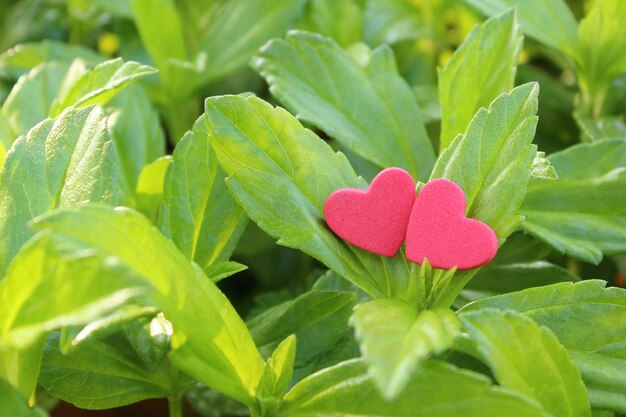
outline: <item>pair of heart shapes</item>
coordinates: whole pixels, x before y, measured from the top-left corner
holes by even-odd
[[[407,260],[421,265],[426,258],[433,268],[450,269],[456,266],[458,270],[472,269],[486,264],[495,256],[499,242],[495,233],[487,224],[465,216],[466,200],[463,190],[455,183],[446,179],[436,179],[425,184],[416,198],[414,181],[409,173],[399,168],[389,168],[382,171],[375,177],[367,190],[346,188],[336,191],[329,196],[324,207],[324,217],[329,227],[339,236],[353,245],[374,253],[389,257],[394,256],[404,241]]]

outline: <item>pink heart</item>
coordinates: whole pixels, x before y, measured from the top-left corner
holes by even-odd
[[[406,255],[408,260],[420,264],[427,258],[432,267],[444,269],[450,269],[457,265],[458,270],[472,269],[483,265],[491,261],[497,252],[498,240],[494,231],[486,224],[477,220],[465,217],[466,202],[465,195],[462,189],[452,181],[445,179],[437,179],[427,183],[418,194],[417,201],[413,207],[407,230],[406,241]]]
[[[406,229],[415,199],[415,184],[410,174],[399,168],[389,168],[380,172],[373,180],[368,190],[354,189],[349,188],[336,191],[329,196],[324,207],[324,217],[329,227],[340,237],[358,247],[377,254],[390,257],[395,255],[401,246],[406,236]]]

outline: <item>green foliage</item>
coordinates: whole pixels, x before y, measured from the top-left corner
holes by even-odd
[[[516,72],[518,56],[522,45],[522,35],[514,12],[509,12],[498,17],[490,19],[472,31],[439,74],[439,98],[442,108],[442,120],[440,145],[441,151],[450,145],[454,138],[465,130],[476,111],[482,107],[487,107],[492,100],[502,93],[512,89]]]
[[[59,400],[90,410],[116,408],[154,397],[167,399],[170,417],[181,417],[186,400],[201,417],[398,417],[433,416],[616,417],[626,414],[626,273],[626,117],[625,4],[618,0],[422,0],[20,0],[0,10],[0,415],[26,417],[56,415]],[[407,261],[403,248],[393,257],[378,256],[347,243],[328,228],[322,212],[328,195],[342,188],[364,189],[381,169],[394,166],[409,170],[420,190],[428,179],[449,178],[466,193],[466,215],[491,225],[499,240],[498,254],[487,266],[465,271],[435,269]]]
[[[418,314],[415,309],[401,302],[385,299],[380,299],[357,305],[351,320],[356,332],[356,337],[360,343],[362,354],[369,368],[374,382],[384,398],[391,400],[400,394],[419,364],[431,355],[441,353],[450,348],[461,330],[456,316],[449,310],[425,310]]]
[[[626,412],[624,397],[626,390],[626,383],[620,370],[624,365],[626,326],[626,290],[619,288],[605,288],[606,283],[599,280],[591,280],[578,283],[560,283],[497,296],[483,299],[467,305],[462,311],[474,311],[489,307],[519,311],[527,315],[538,323],[547,327],[557,336],[561,344],[567,348],[572,358],[579,368],[590,393],[592,405],[596,408]]]
[[[277,416],[304,417],[340,416],[345,415],[400,417],[416,417],[438,415],[442,417],[463,415],[470,416],[498,415],[517,416],[543,416],[544,414],[537,403],[512,391],[492,385],[488,378],[472,372],[457,369],[448,364],[433,360],[425,362],[407,384],[406,389],[392,402],[387,402],[381,398],[368,374],[364,363],[358,359],[342,363],[315,374],[295,385],[285,398]],[[420,399],[418,407],[416,397]]]
[[[460,319],[470,338],[476,345],[478,351],[492,370],[496,379],[504,386],[515,390],[537,400],[548,414],[556,416],[591,416],[591,411],[588,398],[580,374],[565,349],[552,332],[545,327],[541,327],[531,319],[516,313],[485,309],[460,315]]]
[[[271,92],[301,119],[323,130],[355,153],[381,167],[400,166],[422,180],[427,178],[433,163],[433,150],[421,119],[420,111],[415,98],[408,85],[398,74],[391,50],[387,46],[377,49],[367,56],[367,66],[359,65],[331,39],[308,33],[292,32],[283,40],[274,40],[261,49],[261,54],[255,58],[254,65],[269,83]]]
[[[224,184],[225,175],[218,163],[216,155],[209,145],[206,124],[203,116],[194,125],[193,129],[182,138],[175,151],[164,180],[163,202],[159,214],[159,225],[164,234],[174,242],[183,254],[195,262],[211,276],[210,270],[229,259],[234,247],[242,233],[247,221],[240,206],[236,203]]]
[[[117,164],[115,152],[106,124],[106,117],[101,108],[92,106],[79,109],[70,109],[55,119],[48,119],[35,127],[15,142],[0,175],[0,232],[4,237],[0,242],[0,276],[6,271],[9,263],[19,249],[33,234],[26,224],[35,217],[60,207],[79,205],[89,202],[114,202],[117,188]]]
[[[626,210],[622,193],[626,185],[626,138],[600,140],[590,144],[579,144],[549,157],[551,163],[559,174],[559,181],[540,181],[531,183],[521,211],[527,217],[522,226],[528,231],[561,252],[592,263],[598,263],[602,258],[603,253],[610,254],[626,251]],[[581,165],[582,158],[586,163]]]

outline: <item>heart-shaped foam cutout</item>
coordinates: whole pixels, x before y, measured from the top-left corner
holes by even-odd
[[[329,227],[340,237],[358,247],[377,254],[390,257],[395,255],[401,246],[406,236],[406,229],[415,199],[415,184],[410,174],[399,168],[389,168],[380,172],[373,180],[368,190],[354,189],[340,189],[329,196],[324,207],[324,217]]]
[[[472,269],[483,265],[492,260],[498,250],[498,240],[494,231],[486,224],[477,220],[465,217],[466,201],[465,195],[462,189],[452,181],[445,179],[437,179],[427,183],[419,193],[411,214],[407,230],[406,241],[406,255],[408,260],[421,264],[426,258],[432,267],[443,269],[450,269],[456,266],[458,270]]]

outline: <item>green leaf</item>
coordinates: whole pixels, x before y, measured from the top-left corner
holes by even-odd
[[[521,221],[518,211],[526,194],[532,163],[536,153],[536,147],[531,144],[535,132],[537,107],[538,85],[533,82],[518,87],[494,100],[488,109],[482,108],[475,115],[464,134],[458,136],[442,153],[435,166],[431,178],[446,178],[452,180],[464,190],[466,196],[468,216],[485,222],[494,230],[501,242],[516,229]]]
[[[24,398],[30,398],[35,391],[38,381],[39,374],[42,355],[45,339],[42,338],[27,348],[18,348],[4,345],[0,343],[0,382],[7,381],[20,392]],[[0,400],[4,397],[0,396]]]
[[[6,416],[17,417],[44,417],[46,414],[36,409],[29,408],[27,401],[18,391],[7,382],[1,379],[0,380],[0,408]]]
[[[275,37],[282,36],[289,27],[291,22],[301,15],[305,4],[305,0],[238,0],[225,3],[213,18],[210,26],[200,41],[199,50],[208,57],[207,68],[203,69],[201,75],[203,84],[207,84],[244,68],[252,57],[264,43]]]
[[[256,392],[258,406],[262,415],[273,415],[278,407],[283,396],[287,392],[293,372],[293,368],[296,354],[296,337],[291,335],[280,343],[276,349],[268,359],[265,369]]]
[[[510,11],[488,20],[473,30],[463,42],[443,69],[439,71],[439,98],[442,108],[442,119],[440,143],[440,152],[447,147],[457,135],[464,132],[477,110],[482,107],[487,107],[497,96],[513,88],[519,53],[522,47],[523,39],[517,20],[515,11]]]
[[[408,383],[406,389],[392,402],[385,401],[378,393],[364,363],[358,359],[341,363],[312,375],[295,385],[286,397],[276,417],[339,417],[343,416],[376,417],[457,417],[461,415],[468,417],[482,417],[486,415],[514,417],[537,417],[545,415],[537,403],[505,388],[491,385],[490,380],[484,376],[473,372],[460,370],[443,362],[431,360],[421,365]]]
[[[545,152],[538,151],[533,161],[531,169],[531,174],[532,178],[543,180],[559,180],[558,176],[554,168],[551,164],[549,160],[545,158]]]
[[[524,313],[537,322],[549,328],[566,348],[581,371],[583,378],[590,392],[590,397],[594,408],[610,409],[626,413],[626,379],[622,370],[626,364],[626,290],[617,287],[605,288],[606,282],[599,280],[589,280],[576,283],[561,283],[478,300],[465,306],[461,311],[473,311],[488,307],[514,310]]]
[[[18,348],[26,348],[35,343],[48,332],[62,327],[87,324],[96,318],[113,311],[122,305],[147,293],[151,289],[139,280],[112,259],[103,259],[88,253],[75,254],[65,256],[57,250],[51,238],[45,235],[41,235],[28,243],[16,256],[0,286],[0,314],[3,318],[0,329],[0,344]],[[72,286],[64,285],[69,276],[81,276]]]
[[[291,32],[285,39],[273,40],[262,48],[260,53],[253,61],[253,65],[270,84],[270,91],[299,118],[319,128],[357,154],[383,167],[398,166],[406,169],[419,179],[426,180],[432,168],[434,159],[433,150],[422,121],[419,107],[410,88],[398,73],[391,48],[384,46],[372,51],[367,67],[361,67],[331,39],[319,35],[302,32]]]
[[[626,9],[620,0],[597,0],[592,3],[592,7],[587,14],[581,21],[578,29],[579,41],[579,72],[581,87],[584,91],[594,92],[600,89],[607,89],[612,80],[626,73],[626,57],[623,52],[626,47],[626,27],[623,23],[626,19]]]
[[[343,155],[334,153],[330,147],[312,132],[304,128],[296,119],[283,109],[276,108],[255,97],[223,96],[206,99],[206,113],[211,144],[223,169],[229,176],[226,181],[228,188],[249,217],[267,233],[279,239],[278,244],[298,249],[318,259],[342,276],[376,297],[407,297],[409,267],[402,254],[392,258],[384,258],[359,249],[336,237],[324,226],[322,212],[325,199],[335,190],[346,187],[365,188],[365,182],[358,178]]]
[[[305,17],[304,22],[300,25],[302,29],[312,32],[318,33],[333,38],[337,43],[343,47],[348,47],[356,43],[361,41],[363,29],[363,12],[358,3],[354,0],[311,0],[308,5],[307,13]]]
[[[364,39],[370,46],[375,47],[385,43],[392,44],[408,40],[414,40],[426,34],[425,25],[420,15],[417,7],[413,4],[408,2],[393,0],[370,0],[366,2],[364,17]]]
[[[59,349],[59,338],[57,333],[47,339],[41,371],[40,383],[49,393],[80,408],[95,410],[118,407],[146,399],[166,397],[170,391],[170,379],[168,369],[160,368],[155,371],[148,370],[140,359],[133,355],[131,351],[126,351],[119,347],[97,340],[89,340],[65,356]]]
[[[616,254],[626,251],[626,171],[626,138],[601,140],[588,144],[580,144],[550,156],[549,160],[559,174],[560,181],[551,181],[531,182],[521,212],[527,219],[521,226],[527,231],[561,252],[588,262],[597,263],[601,260],[603,254]]]
[[[161,75],[166,83],[170,81],[170,73],[169,66],[172,60],[184,61],[188,60],[188,51],[184,36],[184,32],[180,16],[172,0],[131,0],[130,2],[135,23],[143,44],[153,61],[161,71]]]
[[[5,144],[10,144],[19,136],[25,133],[38,123],[47,118],[51,106],[58,93],[61,84],[67,72],[69,63],[49,62],[38,66],[28,73],[19,78],[3,105],[2,111],[11,130],[11,138],[2,138]]]
[[[145,318],[127,323],[124,327],[124,332],[131,346],[144,363],[149,369],[154,370],[162,363],[170,349],[171,334],[173,333],[172,324],[160,313],[153,317]]]
[[[0,277],[4,274],[10,261],[20,248],[34,233],[26,225],[33,218],[56,208],[80,205],[90,202],[114,203],[117,184],[116,157],[106,125],[106,118],[100,107],[87,107],[79,109],[69,109],[57,118],[45,120],[16,141],[6,160],[0,175],[0,234],[4,237],[0,242]]]
[[[74,61],[61,85],[57,96],[50,109],[50,116],[54,117],[58,115],[65,109],[71,106],[80,107],[96,104],[104,105],[130,83],[148,75],[155,74],[157,70],[149,66],[132,61],[124,62],[120,57],[97,65],[91,69],[87,69],[86,64],[79,60]]]
[[[46,39],[40,42],[30,42],[17,45],[0,55],[0,71],[5,71],[12,77],[17,78],[43,63],[54,61],[69,63],[78,58],[90,65],[95,65],[103,61],[104,57],[85,47],[80,45],[75,45],[57,41]]]
[[[294,333],[298,339],[296,360],[294,365],[297,370],[307,368],[317,361],[337,344],[347,328],[347,323],[353,308],[356,296],[347,292],[333,291],[311,291],[301,295],[293,300],[287,301],[270,308],[247,322],[248,327],[255,341],[262,353],[269,355],[276,347],[278,343]]]
[[[626,123],[617,116],[601,116],[593,118],[586,116],[580,112],[574,112],[574,117],[581,131],[592,141],[596,141],[602,139],[623,137],[626,136]]]
[[[510,388],[538,401],[550,415],[566,417],[591,416],[589,398],[579,372],[566,350],[551,331],[545,327],[541,327],[528,317],[516,313],[489,309],[467,312],[458,317],[483,358],[492,370],[496,379],[504,386]]]
[[[208,133],[205,119],[202,115],[197,121],[191,131],[187,132],[177,145],[173,155],[173,160],[166,173],[163,200],[159,215],[159,226],[165,235],[171,239],[185,256],[207,271],[215,265],[228,260],[247,223],[247,218],[226,187],[224,180],[225,175],[219,165],[215,152],[209,145]]]
[[[578,42],[577,33],[578,25],[576,19],[564,0],[464,0],[468,4],[489,16],[496,16],[508,10],[512,7],[516,7],[524,33],[557,50],[562,50],[567,54],[575,56]]]
[[[559,266],[546,261],[533,261],[531,262],[524,262],[504,264],[490,264],[482,268],[468,284],[463,291],[463,296],[466,300],[471,301],[489,296],[518,291],[528,288],[563,282],[570,282],[579,281],[579,278],[573,275],[567,270]]]
[[[165,316],[173,325],[172,350],[169,357],[174,365],[196,379],[248,405],[254,401],[254,391],[263,371],[263,362],[245,325],[227,299],[199,268],[193,266],[176,248],[173,243],[161,235],[146,218],[131,210],[123,208],[114,209],[109,207],[92,205],[76,209],[65,209],[38,219],[33,227],[48,230],[59,244],[79,251],[90,249],[105,257],[110,256],[153,286],[156,291],[152,296],[156,305],[163,310]]]
[[[172,156],[164,156],[151,163],[144,166],[138,178],[136,192],[136,203],[137,209],[145,215],[152,221],[156,223],[158,218],[158,213],[163,201],[164,184],[167,170],[172,161]]]
[[[430,356],[442,353],[452,346],[456,337],[460,334],[460,325],[454,313],[447,309],[418,311],[404,303],[389,299],[380,299],[357,305],[351,319],[351,325],[356,329],[356,337],[359,342],[364,359],[367,364],[374,383],[379,391],[385,399],[392,400],[402,393],[419,364]]]
[[[131,201],[134,199],[139,177],[145,165],[151,163],[164,155],[165,151],[165,138],[158,113],[142,88],[136,85],[131,85],[111,100],[105,109],[108,117],[108,123],[111,136],[114,142],[120,165],[122,188],[127,199]]]

